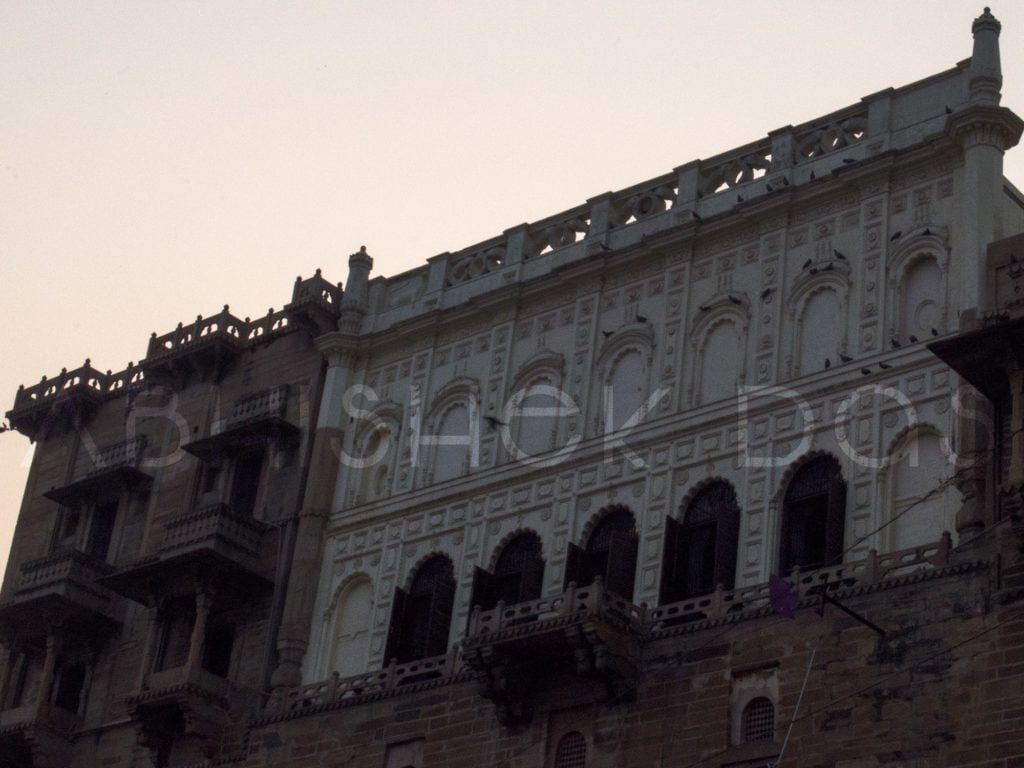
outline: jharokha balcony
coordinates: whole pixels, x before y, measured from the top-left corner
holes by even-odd
[[[771,613],[768,583],[715,592],[652,608],[634,605],[604,587],[599,578],[589,587],[570,586],[561,595],[497,607],[486,612],[474,608],[460,653],[452,651],[445,655],[402,664],[393,663],[380,670],[341,679],[338,675],[276,695],[267,704],[263,719],[272,720],[373,700],[428,686],[432,687],[477,678],[482,696],[494,702],[499,721],[509,726],[529,721],[533,697],[551,671],[569,667],[578,675],[605,683],[610,701],[623,701],[633,694],[645,646],[672,635],[690,633],[731,622],[754,619]],[[830,567],[791,574],[789,581],[796,595],[796,608],[822,606],[822,592],[841,599],[922,580],[952,575],[986,565],[954,550],[947,532],[938,542],[879,555],[873,549],[865,559]]]
[[[49,627],[60,624],[65,630],[82,632],[91,635],[104,635],[121,622],[119,607],[115,595],[108,589],[100,585],[99,580],[113,571],[111,566],[78,550],[66,549],[43,558],[30,561],[21,566],[21,574],[12,598],[0,605],[0,622],[6,637],[18,639],[45,636]]]
[[[609,701],[629,700],[634,694],[640,659],[640,640],[643,633],[643,610],[607,589],[599,576],[591,586],[577,587],[573,584],[560,596],[507,605],[501,604],[489,611],[473,610],[463,648],[463,656],[467,665],[476,672],[483,697],[494,701],[499,721],[509,726],[531,720],[532,701],[535,690],[547,674],[568,664],[581,677],[598,679],[606,685]]]
[[[149,604],[153,595],[165,592],[168,586],[180,587],[190,581],[196,584],[215,584],[218,589],[246,596],[270,586],[263,569],[264,538],[271,526],[246,516],[235,513],[226,503],[215,503],[191,512],[173,517],[164,522],[162,539],[154,554],[106,577],[101,581],[112,589],[140,603]]]

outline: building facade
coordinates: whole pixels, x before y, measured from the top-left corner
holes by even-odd
[[[122,374],[100,374],[88,366],[18,392],[10,423],[38,442],[0,603],[5,649],[0,738],[11,765],[484,766],[577,768],[753,765],[1024,765],[1024,615],[1019,492],[1024,486],[1024,413],[1017,347],[1018,288],[1024,281],[1024,198],[1002,175],[1002,154],[1018,142],[1024,123],[1000,103],[999,24],[987,10],[973,22],[974,55],[949,70],[635,185],[388,278],[374,278],[365,248],[350,257],[344,292],[319,276],[296,283],[291,304],[256,323],[223,313],[151,340],[146,360]]]

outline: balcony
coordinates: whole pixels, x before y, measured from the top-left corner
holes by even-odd
[[[34,702],[29,704],[0,712],[0,751],[5,757],[1,763],[6,766],[41,768],[64,768],[72,763],[72,735],[79,722],[77,714],[45,702]]]
[[[263,573],[262,563],[264,534],[272,527],[262,522],[235,514],[226,504],[218,503],[169,519],[163,524],[163,538],[156,553],[102,579],[103,583],[122,595],[141,603],[147,603],[151,589],[160,592],[168,585],[183,586],[189,577],[215,583],[217,587],[244,597],[270,586]]]
[[[333,285],[321,276],[321,271],[317,269],[314,277],[304,280],[300,277],[296,278],[291,302],[285,306],[285,313],[293,320],[307,329],[314,337],[336,329],[342,294],[341,285]]]
[[[608,700],[613,703],[632,699],[635,694],[644,616],[641,608],[605,589],[599,577],[591,586],[580,588],[571,585],[562,595],[506,606],[502,604],[489,611],[474,610],[463,647],[464,662],[474,670],[481,685],[481,695],[494,702],[499,721],[506,725],[522,724],[531,720],[533,695],[546,674],[569,663],[579,677],[599,680],[605,685]]]
[[[53,555],[24,563],[13,597],[0,606],[0,620],[9,636],[24,638],[45,635],[49,626],[56,623],[93,634],[105,634],[121,623],[121,618],[115,595],[97,582],[112,571],[112,567],[77,550],[63,550]]]
[[[208,437],[182,445],[183,449],[205,461],[209,461],[256,446],[260,446],[270,441],[285,443],[295,442],[300,434],[300,429],[285,418],[288,393],[287,384],[258,392],[236,402],[229,417],[215,424]]]
[[[58,376],[49,379],[44,376],[38,384],[29,387],[21,386],[16,393],[14,407],[6,414],[13,428],[33,439],[55,432],[61,432],[77,424],[87,421],[106,397],[111,385],[111,376],[93,368],[88,358],[82,366],[71,371],[63,369]]]
[[[121,490],[147,486],[152,482],[152,477],[138,468],[146,446],[146,437],[140,436],[108,446],[99,451],[96,457],[94,468],[83,476],[64,486],[52,488],[43,495],[61,504],[72,505],[90,501],[111,489]]]
[[[266,717],[279,717],[343,703],[371,700],[450,683],[465,676],[465,671],[456,652],[451,651],[445,655],[432,657],[400,664],[393,662],[383,669],[343,678],[336,674],[326,680],[292,689],[275,696],[267,702]]]
[[[159,336],[154,332],[149,343],[146,357],[141,364],[147,375],[161,375],[181,380],[194,372],[219,378],[229,363],[233,361],[244,345],[248,324],[230,313],[226,304],[220,313],[210,317],[197,316],[195,321],[187,325],[181,324],[172,332]]]
[[[210,757],[215,750],[225,729],[230,723],[229,711],[232,705],[232,687],[228,681],[196,666],[175,668],[149,673],[144,680],[142,690],[125,700],[126,706],[139,732],[140,742],[157,755],[173,742],[177,751],[190,748],[197,762]]]

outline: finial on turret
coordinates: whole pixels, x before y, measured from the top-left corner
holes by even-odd
[[[985,7],[983,13],[973,21],[972,28],[974,43],[970,67],[969,89],[971,103],[998,105],[1001,97],[1000,92],[1002,82],[1000,56],[998,40],[1002,24],[992,15],[989,7]]]

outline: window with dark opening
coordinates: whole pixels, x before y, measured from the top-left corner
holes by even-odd
[[[585,548],[581,548],[573,544],[568,545],[565,583],[575,582],[579,586],[589,586],[598,575],[602,578],[606,589],[628,600],[632,600],[636,567],[638,538],[633,514],[626,506],[617,505],[602,511],[601,519],[590,535]]]
[[[723,480],[708,485],[696,495],[688,505],[680,522],[670,517],[666,519],[665,544],[660,597],[662,603],[674,602],[713,591],[719,584],[728,589],[734,587],[740,516],[739,506],[733,486]]]
[[[220,677],[228,677],[235,636],[235,629],[233,625],[223,622],[211,620],[207,628],[203,653],[202,667],[207,671]]]
[[[195,602],[192,596],[168,601],[163,610],[160,639],[154,667],[156,671],[178,668],[184,666],[187,660],[191,642],[191,636],[195,618]]]
[[[559,741],[556,750],[554,764],[554,768],[585,768],[586,762],[586,743],[582,734],[576,730],[563,735]]]
[[[258,493],[263,461],[263,451],[251,451],[239,455],[235,461],[234,471],[230,501],[230,506],[233,512],[244,517],[251,517],[255,509]]]
[[[81,511],[76,508],[65,507],[61,510],[58,528],[54,543],[56,549],[65,549],[74,548],[76,544],[78,531],[81,520]]]
[[[774,706],[768,698],[759,697],[750,701],[745,707],[742,714],[742,726],[741,730],[743,743],[748,743],[764,741],[770,741],[774,739],[775,718],[775,711]]]
[[[418,569],[408,592],[397,587],[395,594],[385,656],[388,661],[395,659],[401,663],[444,654],[447,650],[449,632],[456,586],[453,567],[450,559],[442,554],[427,559]]]
[[[37,690],[43,662],[43,652],[35,649],[26,649],[17,655],[11,683],[10,708],[17,708],[30,703]]]
[[[68,711],[78,713],[81,705],[81,698],[86,676],[86,669],[83,663],[62,663],[57,669],[54,680],[53,703],[57,706]]]
[[[543,583],[544,563],[540,539],[536,533],[525,532],[516,536],[504,546],[496,562],[493,573],[480,568],[475,568],[471,604],[486,610],[493,608],[501,601],[507,605],[534,600],[541,596]]]
[[[781,571],[784,575],[796,567],[806,570],[821,567],[839,562],[842,556],[845,519],[846,486],[838,461],[832,456],[822,456],[807,462],[792,478],[786,490],[783,505]]]
[[[106,560],[108,557],[118,511],[119,502],[115,499],[96,504],[90,512],[89,528],[85,550],[87,554],[99,560]]]

